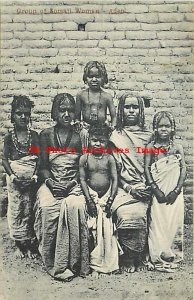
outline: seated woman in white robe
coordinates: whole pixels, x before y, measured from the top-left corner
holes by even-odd
[[[85,201],[80,186],[77,181],[78,177],[79,159],[81,151],[81,143],[79,135],[70,124],[74,117],[74,113],[75,103],[73,97],[69,94],[58,94],[54,99],[51,115],[56,122],[55,126],[42,131],[40,135],[41,158],[40,161],[40,176],[42,180],[42,185],[38,191],[35,206],[35,230],[39,243],[39,250],[44,264],[48,273],[55,278],[61,280],[69,280],[78,275],[84,277],[89,273],[89,237],[86,216]]]

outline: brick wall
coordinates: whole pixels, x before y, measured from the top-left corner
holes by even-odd
[[[2,57],[1,111],[0,132],[1,141],[8,128],[10,128],[10,105],[13,95],[26,94],[36,103],[32,116],[34,129],[39,130],[51,125],[50,115],[51,101],[58,92],[70,92],[75,96],[78,90],[83,87],[82,77],[84,65],[90,60],[97,60],[105,62],[109,77],[109,84],[105,87],[111,91],[115,99],[125,91],[129,90],[133,93],[152,98],[150,107],[146,109],[147,123],[149,127],[154,113],[160,110],[168,110],[174,113],[177,125],[177,137],[183,145],[185,150],[188,175],[184,188],[186,212],[186,221],[190,223],[192,215],[192,90],[193,82],[192,67],[193,17],[194,4],[190,1],[164,1],[106,0],[81,1],[70,0],[72,1],[18,2],[4,2],[1,9],[2,33],[1,39]],[[6,196],[4,189],[0,199],[2,207]],[[0,168],[1,174],[4,169]]]

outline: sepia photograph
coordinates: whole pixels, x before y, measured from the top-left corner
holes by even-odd
[[[1,275],[0,300],[60,300],[64,299],[79,300],[93,299],[138,300],[193,300],[193,80],[194,1],[180,0],[14,0],[1,0],[1,56],[0,149],[1,155],[0,174]]]

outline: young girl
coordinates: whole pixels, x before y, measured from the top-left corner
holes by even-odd
[[[164,111],[155,114],[153,121],[154,139],[151,143],[147,145],[147,148],[158,149],[162,151],[150,151],[150,154],[145,153],[145,171],[148,183],[150,185],[154,195],[151,209],[148,242],[151,259],[155,266],[155,269],[159,271],[172,272],[177,266],[176,262],[182,261],[183,257],[182,246],[183,230],[184,208],[184,202],[182,188],[186,174],[186,169],[185,165],[183,149],[181,145],[176,143],[173,139],[175,132],[175,122],[171,113]]]
[[[109,109],[111,120],[111,126],[113,130],[116,125],[116,112],[112,98],[113,97],[102,89],[102,88],[108,81],[107,73],[104,64],[96,61],[91,61],[86,64],[84,71],[83,79],[84,83],[88,85],[88,88],[78,93],[76,98],[76,102],[75,121],[79,123],[82,119],[81,136],[83,146],[88,146],[88,131],[90,125],[101,125],[107,121],[107,108]]]
[[[7,133],[4,140],[3,158],[2,161],[4,167],[7,174],[8,205],[8,210],[7,214],[10,233],[10,237],[15,240],[16,246],[16,257],[24,258],[25,254],[30,258],[34,258],[36,255],[32,253],[31,239],[33,238],[32,209],[32,199],[34,186],[37,181],[37,165],[38,153],[34,155],[30,152],[30,148],[36,149],[35,153],[38,152],[38,136],[37,132],[29,129],[29,126],[31,114],[32,102],[25,96],[14,96],[11,109],[11,121],[13,124],[13,130]]]

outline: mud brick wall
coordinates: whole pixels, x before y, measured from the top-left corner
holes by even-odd
[[[0,146],[2,151],[2,138],[10,126],[10,105],[13,95],[23,94],[28,96],[34,101],[35,105],[32,116],[33,122],[33,128],[39,131],[52,124],[50,117],[51,101],[56,94],[62,92],[69,92],[75,96],[78,90],[83,87],[82,77],[84,65],[90,60],[98,60],[105,63],[109,77],[109,83],[106,87],[114,97],[115,105],[119,96],[125,91],[151,98],[150,107],[146,109],[146,117],[148,126],[150,126],[154,112],[162,110],[168,110],[174,113],[177,126],[177,138],[184,147],[188,174],[184,187],[185,201],[185,221],[190,223],[192,216],[192,90],[193,82],[192,67],[193,17],[194,4],[190,1],[154,1],[113,0],[73,1],[42,1],[4,2],[1,9],[1,29],[2,67],[0,134],[1,141]],[[6,196],[4,179],[1,185],[3,191],[0,199],[3,209]],[[4,178],[2,166],[0,168],[2,180]]]

